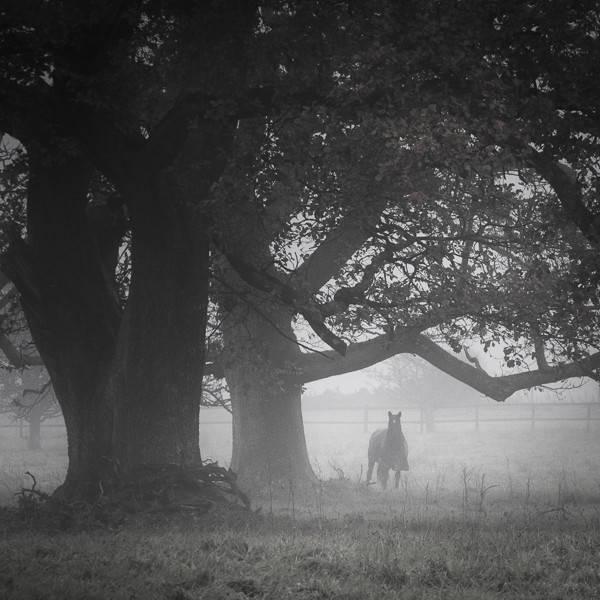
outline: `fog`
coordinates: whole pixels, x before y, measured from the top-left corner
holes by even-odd
[[[409,445],[410,471],[403,474],[401,495],[437,489],[439,493],[459,493],[467,478],[484,479],[494,488],[495,495],[514,494],[516,490],[536,490],[545,496],[556,494],[569,482],[569,486],[585,496],[597,496],[600,482],[600,406],[597,383],[589,381],[572,382],[567,386],[518,393],[503,403],[497,403],[478,394],[434,370],[427,370],[427,378],[406,379],[404,387],[389,385],[388,366],[384,365],[346,376],[342,376],[307,385],[303,399],[303,414],[308,450],[314,470],[322,480],[343,479],[362,485],[365,478],[369,437],[376,429],[385,427],[388,410],[402,411],[403,430]],[[49,419],[42,424],[41,450],[27,450],[27,425],[21,427],[8,415],[1,415],[0,502],[11,502],[15,491],[30,481],[24,472],[30,471],[43,489],[50,490],[59,485],[66,471],[67,454],[64,424],[61,418]],[[222,408],[201,408],[200,431],[202,456],[228,467],[231,451],[231,415]]]

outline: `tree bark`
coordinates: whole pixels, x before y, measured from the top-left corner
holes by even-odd
[[[284,384],[274,388],[262,379],[254,379],[247,363],[229,370],[228,378],[232,398],[233,420],[233,450],[231,468],[237,473],[240,487],[246,490],[258,490],[273,486],[301,488],[314,481],[315,477],[308,457],[301,408],[301,387],[296,385],[289,386]]]
[[[89,170],[83,161],[71,158],[51,159],[49,152],[31,154],[27,240],[16,239],[4,259],[4,267],[18,289],[32,335],[49,373],[64,416],[67,430],[69,463],[66,479],[59,492],[71,497],[94,498],[139,465],[172,463],[186,465],[199,463],[198,412],[204,357],[208,270],[208,244],[201,225],[190,207],[161,173],[138,188],[140,212],[135,216],[132,280],[126,314],[123,318],[104,261],[86,216]]]
[[[122,470],[127,471],[137,466],[168,463],[183,466],[197,465],[200,461],[199,442],[199,405],[203,372],[208,284],[208,241],[203,224],[194,213],[191,205],[178,195],[178,186],[163,174],[156,177],[150,190],[142,189],[138,192],[146,201],[135,221],[132,243],[133,266],[129,298],[119,341],[109,392],[115,399],[114,439],[116,456]]]
[[[72,303],[73,298],[66,289],[59,285],[49,291],[50,282],[36,268],[37,276],[29,279],[27,285],[16,275],[15,280],[22,291],[22,302],[32,335],[49,371],[57,397],[64,416],[67,432],[69,464],[66,479],[60,491],[70,495],[87,497],[98,493],[98,481],[105,479],[110,470],[112,415],[109,405],[103,393],[105,371],[109,358],[105,353],[106,333],[93,334],[96,323],[82,317],[80,301]],[[50,264],[42,262],[39,267],[46,270],[46,274],[55,273]],[[61,298],[50,298],[56,291]]]
[[[125,480],[140,466],[173,464],[184,466],[199,464],[198,411],[203,372],[208,280],[208,228],[205,216],[213,189],[227,161],[239,117],[214,110],[220,99],[235,96],[244,79],[246,40],[252,34],[257,15],[254,2],[241,9],[237,4],[209,12],[192,8],[172,11],[173,21],[203,29],[199,52],[183,53],[166,86],[170,90],[183,85],[180,97],[146,137],[140,134],[140,115],[129,112],[138,108],[137,100],[112,93],[123,77],[130,77],[127,60],[137,46],[129,38],[134,31],[130,12],[86,18],[85,35],[70,35],[64,48],[59,41],[50,59],[56,66],[52,85],[26,86],[16,98],[33,100],[24,110],[11,104],[20,140],[27,146],[30,170],[26,240],[16,239],[5,261],[6,272],[19,290],[32,335],[49,372],[66,421],[69,449],[69,469],[62,491],[67,495],[91,497],[106,490],[105,482]],[[114,260],[119,242],[87,216],[90,163],[111,181],[126,205],[132,232],[132,272],[126,311],[121,310],[114,288],[114,270],[106,269],[108,255]],[[121,43],[105,45],[115,34]],[[188,81],[180,81],[182,69],[189,74]],[[217,68],[223,79],[213,82]],[[109,60],[101,59],[110,46]],[[36,127],[19,127],[34,122]]]
[[[301,408],[301,385],[293,381],[291,374],[295,360],[300,353],[291,325],[291,310],[266,297],[252,296],[252,305],[239,302],[228,313],[224,323],[224,341],[226,349],[225,372],[231,396],[233,417],[233,452],[231,465],[243,490],[255,491],[274,486],[299,489],[309,484],[316,479],[308,458]]]
[[[64,155],[56,148],[43,150],[33,146],[29,152],[30,173],[28,195],[27,240],[16,238],[3,258],[3,268],[17,288],[33,339],[48,370],[65,419],[67,430],[69,465],[66,479],[61,491],[71,495],[88,497],[98,494],[98,482],[104,478],[110,465],[112,421],[110,407],[103,394],[106,373],[111,361],[120,318],[120,310],[113,290],[107,286],[100,258],[94,248],[86,216],[87,194],[90,170],[85,161]]]

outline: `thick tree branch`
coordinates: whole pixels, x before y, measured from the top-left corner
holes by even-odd
[[[132,162],[133,152],[141,147],[144,141],[141,135],[137,137],[126,134],[115,125],[111,117],[94,108],[62,98],[56,89],[44,83],[28,86],[21,86],[3,79],[0,83],[0,128],[18,139],[30,150],[32,145],[41,144],[49,149],[70,139],[78,141],[85,149],[94,164],[116,181],[123,181],[126,170]]]
[[[282,195],[278,197],[267,206],[265,210],[264,222],[264,226],[270,239],[273,240],[277,235],[283,231],[298,204],[298,198],[290,194],[288,195]]]
[[[345,216],[341,223],[327,237],[295,272],[294,279],[298,286],[312,294],[319,290],[328,280],[335,276],[357,250],[372,236],[374,228],[379,219],[379,212],[370,211],[369,216],[352,212]],[[383,203],[376,203],[383,209]]]
[[[130,132],[126,133],[121,128],[117,127],[110,115],[83,105],[57,101],[57,111],[61,113],[61,122],[70,136],[81,144],[94,165],[101,171],[120,189],[126,189],[130,185],[131,171],[136,159],[140,155],[145,142],[141,135],[135,135]]]
[[[41,295],[36,281],[31,250],[22,238],[17,238],[10,244],[8,248],[0,257],[0,265],[4,277],[8,276],[17,289],[21,298],[21,302],[26,302],[30,304],[32,311],[41,304]]]
[[[179,96],[173,107],[167,112],[159,123],[154,127],[138,161],[142,164],[152,169],[159,169],[169,165],[181,150],[187,137],[190,125],[195,118],[203,119],[210,106],[210,98],[202,92],[185,92]]]
[[[346,343],[336,335],[326,326],[318,304],[300,294],[295,288],[282,282],[275,276],[256,268],[237,255],[227,252],[223,253],[231,265],[242,279],[255,288],[266,293],[275,293],[282,301],[304,317],[313,330],[324,342],[338,353],[344,356],[347,347]]]
[[[596,353],[580,361],[557,366],[542,370],[535,370],[503,376],[490,376],[480,368],[470,366],[423,335],[414,338],[414,343],[411,351],[442,371],[497,401],[504,401],[516,391],[555,382],[574,377],[590,376],[593,370],[600,367],[600,353]]]
[[[24,354],[21,350],[17,348],[5,334],[0,333],[0,350],[2,350],[11,366],[15,368],[23,368],[27,366],[40,365],[44,364],[40,356]]]
[[[542,152],[531,152],[530,161],[536,170],[553,188],[565,212],[574,223],[594,246],[600,247],[600,214],[593,214],[584,203],[581,186],[577,180],[577,175],[571,168],[564,164],[556,162]]]
[[[3,308],[8,302],[16,293],[16,289],[7,275],[0,270],[0,291],[6,287],[7,288],[0,300],[0,308]]]
[[[34,141],[49,139],[54,135],[53,125],[49,111],[51,100],[50,88],[44,84],[20,86],[4,78],[0,80],[0,131],[7,133],[25,144]]]
[[[2,350],[11,366],[17,368],[22,368],[26,366],[39,365],[44,365],[40,356],[26,354],[16,347],[6,334],[0,332],[0,350]],[[16,288],[4,273],[0,271],[0,289],[10,286],[8,290],[4,293],[0,299],[0,311],[4,308],[18,293]],[[3,317],[0,317],[1,324]]]
[[[342,287],[335,293],[333,301],[327,303],[322,306],[321,311],[323,315],[328,316],[341,313],[345,310],[352,304],[356,304],[364,302],[368,304],[365,299],[364,294],[372,284],[376,275],[384,265],[393,261],[395,247],[386,246],[383,250],[374,256],[368,265],[365,266],[361,280],[353,286],[349,287]]]
[[[580,361],[543,369],[496,377],[487,374],[476,359],[470,358],[477,366],[471,366],[412,328],[407,328],[402,331],[395,332],[394,336],[382,335],[370,340],[350,345],[345,356],[341,357],[330,351],[317,354],[303,354],[297,364],[298,370],[294,378],[301,383],[306,383],[329,377],[343,374],[371,366],[398,354],[407,353],[416,354],[445,373],[497,401],[504,401],[516,391],[559,381],[573,377],[591,376],[594,369],[600,368],[600,353],[596,353]]]
[[[271,109],[274,92],[272,88],[257,87],[249,90],[224,105],[221,98],[213,97],[201,90],[184,89],[173,106],[153,129],[141,153],[140,162],[146,168],[161,168],[170,164],[182,148],[193,122],[197,120],[197,128],[212,129],[221,122],[234,123],[241,119],[247,119],[266,114]]]
[[[382,335],[370,340],[349,345],[344,357],[330,351],[311,354],[303,353],[297,363],[298,370],[294,378],[301,383],[306,383],[329,377],[348,373],[371,366],[398,354],[410,352],[413,345],[412,338],[415,330],[407,329],[402,332],[396,332],[393,336]]]
[[[293,108],[300,108],[316,103],[322,104],[330,102],[327,96],[320,93],[309,87],[291,94],[281,94],[275,86],[261,86],[245,90],[224,102],[222,98],[211,96],[202,90],[188,89],[183,90],[174,105],[154,128],[137,161],[146,169],[161,168],[169,164],[181,150],[193,122],[197,122],[196,128],[208,131],[221,127],[226,123],[232,124],[240,120],[254,119]],[[270,210],[273,225],[278,216],[276,208]],[[365,218],[359,217],[356,222],[365,224]]]

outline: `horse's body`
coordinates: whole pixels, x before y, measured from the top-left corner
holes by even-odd
[[[395,415],[388,411],[388,427],[374,432],[370,439],[368,453],[367,485],[370,484],[374,464],[378,462],[377,478],[384,489],[386,488],[390,469],[395,470],[395,487],[398,489],[401,471],[408,471],[408,446],[401,427],[401,412]]]

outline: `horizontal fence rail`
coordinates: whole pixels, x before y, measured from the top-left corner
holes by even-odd
[[[530,424],[531,429],[535,429],[536,422],[585,422],[586,431],[590,430],[592,422],[600,421],[600,402],[590,403],[580,402],[578,403],[535,403],[495,406],[481,406],[477,405],[439,408],[434,407],[410,408],[403,411],[402,423],[406,425],[418,425],[420,432],[434,431],[437,424],[472,424],[475,430],[479,431],[481,423],[525,422]],[[382,426],[387,424],[387,420],[380,417],[386,414],[388,408],[354,408],[338,407],[336,408],[308,408],[303,410],[304,425],[362,425],[364,433],[368,431],[370,426]],[[319,413],[345,413],[353,413],[351,418],[345,419],[337,418],[317,419],[313,416]],[[202,425],[229,425],[232,419],[205,420],[200,419]],[[485,415],[495,409],[511,413],[498,416]],[[558,415],[543,414],[544,409],[553,412],[557,410],[564,414]],[[466,413],[461,417],[445,416],[449,413]],[[580,413],[573,416],[566,411]],[[393,407],[388,410],[397,411],[398,407]],[[205,407],[203,411],[212,410]],[[362,415],[357,419],[357,413]]]
[[[403,409],[402,425],[417,426],[420,433],[436,431],[436,425],[448,425],[467,424],[478,432],[482,423],[528,423],[531,430],[535,429],[537,423],[548,422],[580,422],[585,424],[585,430],[590,431],[592,423],[600,421],[600,402],[579,402],[577,403],[533,403],[506,405],[479,405],[448,407],[411,407]],[[304,424],[312,426],[329,425],[347,425],[362,426],[363,432],[368,432],[371,427],[378,427],[387,425],[386,415],[388,410],[397,411],[399,407],[366,407],[362,409],[350,407],[337,407],[333,408],[303,408]],[[201,411],[200,425],[204,427],[214,425],[231,425],[231,416],[222,417],[223,409],[204,407]],[[27,437],[27,423],[22,419],[12,419],[6,414],[4,420],[0,421],[0,428],[18,428],[20,437]],[[54,428],[65,428],[62,419],[53,418],[41,422],[41,429]],[[320,413],[325,418],[317,418]],[[342,418],[345,413],[349,418]],[[212,418],[212,412],[216,418]]]

